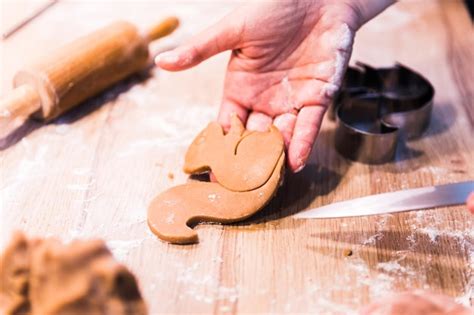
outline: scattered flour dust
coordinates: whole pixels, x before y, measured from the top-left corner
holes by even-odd
[[[384,238],[389,228],[388,221],[393,215],[381,216],[375,226],[374,232],[354,246],[354,254],[344,259],[345,271],[331,277],[331,290],[327,290],[327,286],[320,283],[321,279],[317,280],[307,279],[306,289],[302,295],[293,297],[287,305],[288,311],[295,311],[300,303],[304,300],[307,305],[312,305],[312,312],[320,314],[357,314],[357,309],[366,302],[361,300],[361,296],[352,292],[368,291],[369,300],[375,300],[399,291],[403,287],[433,291],[437,288],[431,288],[426,273],[414,268],[408,262],[416,255],[418,242],[422,236],[435,247],[441,239],[448,237],[459,249],[467,254],[466,268],[469,272],[467,276],[468,281],[464,284],[464,288],[460,287],[459,295],[455,297],[456,302],[469,307],[474,297],[474,229],[471,225],[459,230],[446,228],[443,223],[445,219],[436,211],[420,211],[410,213],[410,218],[407,222],[412,230],[406,238],[406,244],[400,246],[400,250],[392,250],[390,260],[371,263],[358,254],[365,248],[372,249],[377,243]],[[425,261],[429,266],[433,258],[429,254],[424,257]],[[343,303],[335,301],[334,295],[343,296]],[[348,224],[340,226],[347,229]]]
[[[44,179],[54,172],[48,166],[48,155],[51,150],[47,144],[37,145],[33,145],[27,138],[23,138],[19,144],[19,150],[21,150],[23,158],[14,169],[10,168],[0,168],[0,221],[5,223],[5,217],[10,210],[16,208],[18,203],[18,195],[25,190],[29,183],[36,183]],[[9,233],[12,227],[8,225],[10,227],[3,227],[2,231],[5,235],[0,242],[3,246],[3,243],[10,239]]]
[[[167,217],[166,219],[166,223],[169,224],[173,224],[175,221],[175,213],[170,213]]]
[[[211,273],[203,272],[203,270],[209,270],[219,268],[223,261],[222,257],[216,256],[205,264],[198,262],[190,264],[177,260],[172,259],[173,270],[177,270],[177,274],[172,276],[174,281],[178,283],[182,289],[177,299],[182,303],[191,300],[209,305],[219,303],[221,312],[226,312],[232,309],[232,305],[239,299],[240,291],[238,286],[232,287],[224,286],[219,283],[219,277],[217,273]],[[164,290],[167,288],[159,284],[162,280],[165,284],[170,281],[167,274],[154,275],[149,288],[155,295],[157,290]],[[177,301],[170,301],[171,304]]]
[[[294,92],[290,82],[288,76],[285,76],[281,81],[281,85],[283,89],[284,95],[284,106],[289,110],[293,109],[296,106],[294,102]],[[280,104],[272,104],[274,103],[270,104],[273,105],[277,106]]]
[[[333,75],[329,81],[336,86],[340,86],[345,70],[346,65],[347,66],[352,48],[354,37],[354,33],[351,29],[347,24],[342,24],[340,28],[337,33],[337,36],[334,36],[333,41],[333,45],[336,49],[334,71]]]
[[[122,262],[126,262],[128,257],[128,256],[132,250],[141,246],[145,239],[135,239],[131,240],[111,240],[106,242],[107,246],[112,252],[115,258],[120,261]]]
[[[151,113],[144,118],[139,118],[140,134],[117,152],[116,158],[129,158],[130,156],[146,154],[154,150],[165,151],[176,150],[176,148],[184,148],[189,145],[199,131],[203,129],[210,121],[215,120],[217,109],[211,106],[202,104],[184,104],[170,108],[162,108],[159,113]],[[127,97],[139,98],[144,96],[135,96],[134,89],[127,94]],[[135,102],[142,102],[142,100],[138,99]],[[137,91],[136,95],[140,95]]]
[[[335,51],[334,59],[333,72],[332,76],[329,78],[328,82],[324,87],[322,91],[322,95],[329,99],[333,97],[339,88],[342,82],[346,67],[349,62],[350,54],[351,54],[354,37],[354,33],[351,29],[347,24],[342,24],[338,30],[329,38],[330,45]]]
[[[435,211],[417,211],[410,213],[409,223],[411,228],[411,233],[406,238],[409,243],[409,251],[414,251],[418,241],[424,235],[435,247],[444,240],[448,239],[456,244],[455,247],[464,252],[467,257],[466,263],[468,272],[467,277],[467,282],[462,293],[455,298],[457,302],[466,306],[470,306],[474,297],[474,227],[472,221],[464,222],[464,228],[460,229],[449,228],[445,226],[445,222],[449,222],[449,218],[445,217],[443,213],[439,213]],[[445,173],[444,169],[436,168],[436,174]],[[433,173],[431,167],[429,173]]]
[[[214,202],[220,198],[220,196],[214,193],[208,195],[208,199],[210,202]]]

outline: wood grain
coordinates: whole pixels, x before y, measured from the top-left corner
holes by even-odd
[[[157,70],[130,78],[51,124],[29,123],[7,144],[3,143],[0,153],[1,243],[6,243],[12,229],[23,229],[33,235],[57,235],[64,239],[99,237],[105,239],[115,254],[136,273],[152,314],[197,313],[233,314],[238,313],[295,313],[344,314],[389,293],[413,289],[425,289],[450,295],[467,305],[472,304],[473,286],[474,221],[463,205],[392,215],[332,220],[294,220],[290,215],[307,208],[380,192],[474,179],[474,147],[472,111],[473,65],[472,25],[461,1],[402,1],[363,27],[357,35],[352,59],[379,66],[400,62],[419,71],[433,83],[436,93],[432,122],[424,137],[399,148],[396,163],[374,166],[348,162],[338,155],[333,146],[334,123],[326,119],[309,164],[303,173],[289,176],[275,199],[262,212],[238,225],[198,225],[201,243],[191,246],[170,245],[156,239],[148,230],[145,220],[147,203],[157,194],[169,187],[187,181],[181,170],[185,149],[200,129],[216,116],[228,54],[223,54],[186,72],[170,73]],[[125,17],[143,27],[167,15],[177,14],[183,22],[182,29],[171,39],[158,45],[173,45],[221,17],[235,6],[236,2],[172,2],[118,2],[114,4],[64,0],[9,40],[1,43],[2,92],[7,90],[11,76],[29,57],[118,18]]]

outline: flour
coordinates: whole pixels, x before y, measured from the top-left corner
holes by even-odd
[[[69,125],[63,124],[59,124],[54,128],[54,132],[60,135],[65,135],[70,131],[71,127]]]
[[[342,24],[338,30],[334,31],[329,38],[330,42],[331,40],[330,46],[334,48],[335,52],[334,59],[334,64],[332,65],[333,73],[326,84],[322,87],[321,95],[329,99],[331,99],[339,89],[347,66],[352,49],[353,41],[354,37],[354,33],[351,29],[347,24]]]
[[[294,92],[290,82],[288,76],[285,76],[281,81],[281,85],[283,89],[284,93],[284,101],[283,99],[284,104],[283,105],[289,110],[293,109],[295,106],[293,98],[294,98]],[[278,106],[278,103],[274,105]]]
[[[208,200],[212,202],[213,202],[220,198],[220,196],[214,193],[213,194],[209,194],[208,196]]]
[[[334,73],[329,82],[330,82],[338,86],[341,84],[348,61],[352,48],[354,37],[354,33],[351,29],[347,24],[342,24],[338,31],[334,33],[333,42],[333,46],[336,47],[335,63],[334,68]]]
[[[467,257],[466,265],[468,270],[468,279],[461,294],[455,298],[457,302],[466,306],[470,306],[470,299],[474,299],[474,228],[471,221],[465,222],[467,225],[463,230],[455,229],[451,229],[445,225],[447,219],[442,216],[443,214],[436,211],[418,211],[410,213],[410,221],[411,233],[407,237],[409,244],[409,252],[414,252],[418,239],[417,235],[426,235],[433,246],[438,246],[438,242],[443,238],[455,243],[457,248],[464,252]],[[437,168],[427,168],[435,171],[439,174],[445,173],[445,169]],[[426,260],[431,261],[431,257],[429,255]]]
[[[86,191],[88,190],[95,185],[96,181],[95,179],[91,179],[89,182],[85,183],[71,183],[66,185],[66,187],[68,190],[77,191]]]
[[[387,277],[389,274],[397,276],[402,275],[405,277],[410,276],[414,278],[416,277],[416,272],[413,270],[400,264],[399,261],[404,259],[407,256],[404,256],[399,259],[386,262],[382,262],[377,264],[377,268],[383,272],[384,272]]]
[[[25,158],[19,162],[17,167],[9,172],[11,176],[0,175],[1,179],[0,184],[0,217],[3,217],[4,213],[9,205],[14,204],[17,193],[23,189],[26,182],[34,181],[33,182],[46,178],[48,174],[53,173],[48,168],[47,158],[49,151],[49,145],[33,146],[27,138],[23,138],[20,144],[21,148],[23,149]],[[0,171],[3,173],[6,169]]]
[[[456,174],[451,171],[450,169],[434,166],[426,166],[419,169],[419,171],[420,171],[427,174],[425,175],[431,175],[434,181],[433,185],[440,184],[445,184],[448,178],[449,179],[456,179]]]
[[[80,168],[75,168],[71,170],[72,174],[78,176],[87,176],[91,174],[92,173],[92,169],[88,167],[78,167]]]
[[[388,222],[392,215],[381,216],[376,222],[374,233],[352,246],[353,255],[344,259],[344,271],[332,276],[330,280],[331,286],[331,293],[327,292],[327,286],[319,283],[324,280],[313,281],[309,279],[303,294],[295,298],[287,306],[290,312],[297,312],[298,299],[301,298],[310,305],[313,300],[316,305],[312,305],[311,312],[321,314],[355,314],[354,310],[366,303],[349,293],[353,291],[368,291],[368,296],[371,301],[384,297],[399,291],[401,287],[409,287],[433,291],[427,278],[427,273],[413,269],[409,263],[418,253],[417,246],[425,234],[429,242],[435,246],[443,238],[449,238],[451,242],[455,242],[455,246],[466,253],[468,258],[466,264],[471,272],[468,276],[468,281],[455,299],[458,303],[469,306],[473,297],[474,277],[474,229],[470,227],[458,230],[446,228],[444,219],[438,211],[418,211],[411,213],[407,223],[411,228],[411,232],[406,236],[407,241],[406,246],[397,251],[391,251],[391,255],[387,261],[373,263],[362,258],[359,254],[366,248],[373,248],[386,234],[389,229]],[[434,263],[435,256],[426,253],[422,258],[428,266]],[[335,301],[334,294],[344,297],[343,303]]]
[[[166,218],[166,223],[169,224],[173,224],[175,221],[175,215],[174,213],[170,213]]]
[[[141,246],[144,240],[145,239],[135,239],[131,240],[111,240],[106,242],[107,246],[111,251],[116,259],[122,262],[124,262],[127,260],[128,256],[132,250]]]
[[[177,148],[184,150],[189,144],[198,132],[203,128],[211,121],[215,119],[216,108],[207,105],[192,103],[194,104],[184,104],[170,108],[161,108],[160,113],[153,113],[151,110],[149,115],[138,115],[141,119],[135,123],[139,126],[138,138],[134,139],[127,144],[116,153],[116,157],[122,159],[145,154],[150,153],[156,150],[163,151],[175,152]],[[152,105],[157,103],[156,94],[146,90],[141,91],[141,88],[133,88],[130,92],[126,94],[126,98],[137,104],[143,104],[147,102]],[[140,111],[147,111],[150,109],[144,108]]]
[[[423,227],[419,229],[416,231],[427,234],[431,242],[434,243],[437,241],[437,237],[439,236],[439,230],[435,229],[437,228],[429,227]]]
[[[191,300],[207,304],[213,304],[219,301],[224,309],[225,309],[237,301],[240,295],[238,287],[231,287],[221,285],[217,276],[204,273],[202,268],[204,267],[201,263],[196,262],[186,267],[186,265],[179,261],[171,260],[173,264],[178,266],[177,270],[179,271],[174,281],[180,283],[182,288],[185,288],[177,298],[181,300]],[[214,257],[205,268],[204,270],[211,270],[222,263],[223,261],[221,257]],[[167,282],[166,277],[160,280]]]
[[[223,261],[222,257],[218,256],[216,257],[214,257],[210,260],[214,263],[223,263]]]
[[[384,231],[387,224],[388,217],[389,218],[394,216],[390,214],[386,214],[388,215],[383,215],[379,221],[377,221],[376,226],[376,233],[370,236],[370,237],[363,241],[362,245],[375,245],[377,241],[383,238],[383,231]]]

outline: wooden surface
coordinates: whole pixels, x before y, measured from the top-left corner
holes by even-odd
[[[472,25],[461,1],[413,1],[399,3],[365,26],[357,35],[353,58],[377,66],[390,65],[396,60],[419,71],[431,80],[437,92],[430,128],[422,139],[410,142],[397,152],[397,162],[379,166],[369,166],[344,160],[333,150],[333,123],[326,120],[308,166],[301,174],[287,177],[285,186],[265,210],[243,223],[226,226],[204,225],[197,227],[202,242],[192,246],[173,246],[157,240],[146,227],[146,206],[153,196],[169,187],[187,181],[181,170],[183,153],[195,134],[216,116],[228,53],[221,55],[191,70],[180,73],[169,73],[153,69],[151,73],[133,77],[50,124],[29,123],[3,145],[0,152],[1,244],[6,242],[12,230],[22,229],[33,235],[44,236],[55,235],[63,239],[100,237],[106,240],[116,256],[135,272],[152,314],[169,313],[243,313],[256,312],[281,313],[310,312],[320,314],[350,313],[360,306],[392,292],[414,289],[425,289],[450,295],[465,305],[472,305],[474,278],[474,221],[463,206],[390,215],[334,220],[297,221],[288,216],[304,209],[370,194],[427,185],[448,183],[474,178],[473,98],[474,92],[474,42]],[[63,0],[1,45],[1,92],[8,90],[13,72],[36,55],[117,18],[125,18],[144,27],[166,15],[176,13],[184,23],[178,34],[154,46],[171,46],[208,25],[236,6],[237,2],[154,2],[92,2]],[[2,1],[2,16],[19,16],[24,2]]]

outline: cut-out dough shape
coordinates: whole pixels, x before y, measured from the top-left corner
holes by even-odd
[[[215,122],[210,123],[196,138],[189,147],[185,157],[184,171],[189,174],[194,174],[212,170],[214,176],[219,184],[230,190],[237,191],[250,191],[263,185],[270,177],[284,149],[283,140],[278,130],[273,126],[269,132],[256,132],[246,131],[238,117],[233,115],[231,128],[226,135],[219,124]]]
[[[163,240],[173,243],[182,244],[198,243],[198,235],[189,225],[193,226],[200,222],[210,222],[229,223],[245,219],[260,210],[269,202],[276,192],[283,178],[285,159],[282,136],[276,128],[272,126],[268,132],[247,132],[236,117],[228,134],[224,136],[221,127],[212,123],[202,132],[192,144],[185,161],[185,170],[194,173],[201,172],[210,168],[217,179],[217,182],[193,182],[171,188],[154,198],[148,209],[148,224],[153,233]],[[223,185],[221,181],[225,181],[228,185]],[[235,189],[228,189],[229,185]],[[204,136],[203,140],[198,139]]]
[[[198,234],[187,225],[194,225],[200,222],[210,222],[229,223],[242,220],[252,215],[265,206],[275,194],[281,179],[285,158],[284,154],[282,154],[269,180],[262,186],[252,191],[238,192],[228,190],[217,183],[203,182],[194,182],[174,187],[157,196],[152,202],[148,211],[148,224],[151,230],[160,238],[171,243],[182,244],[198,243]]]

